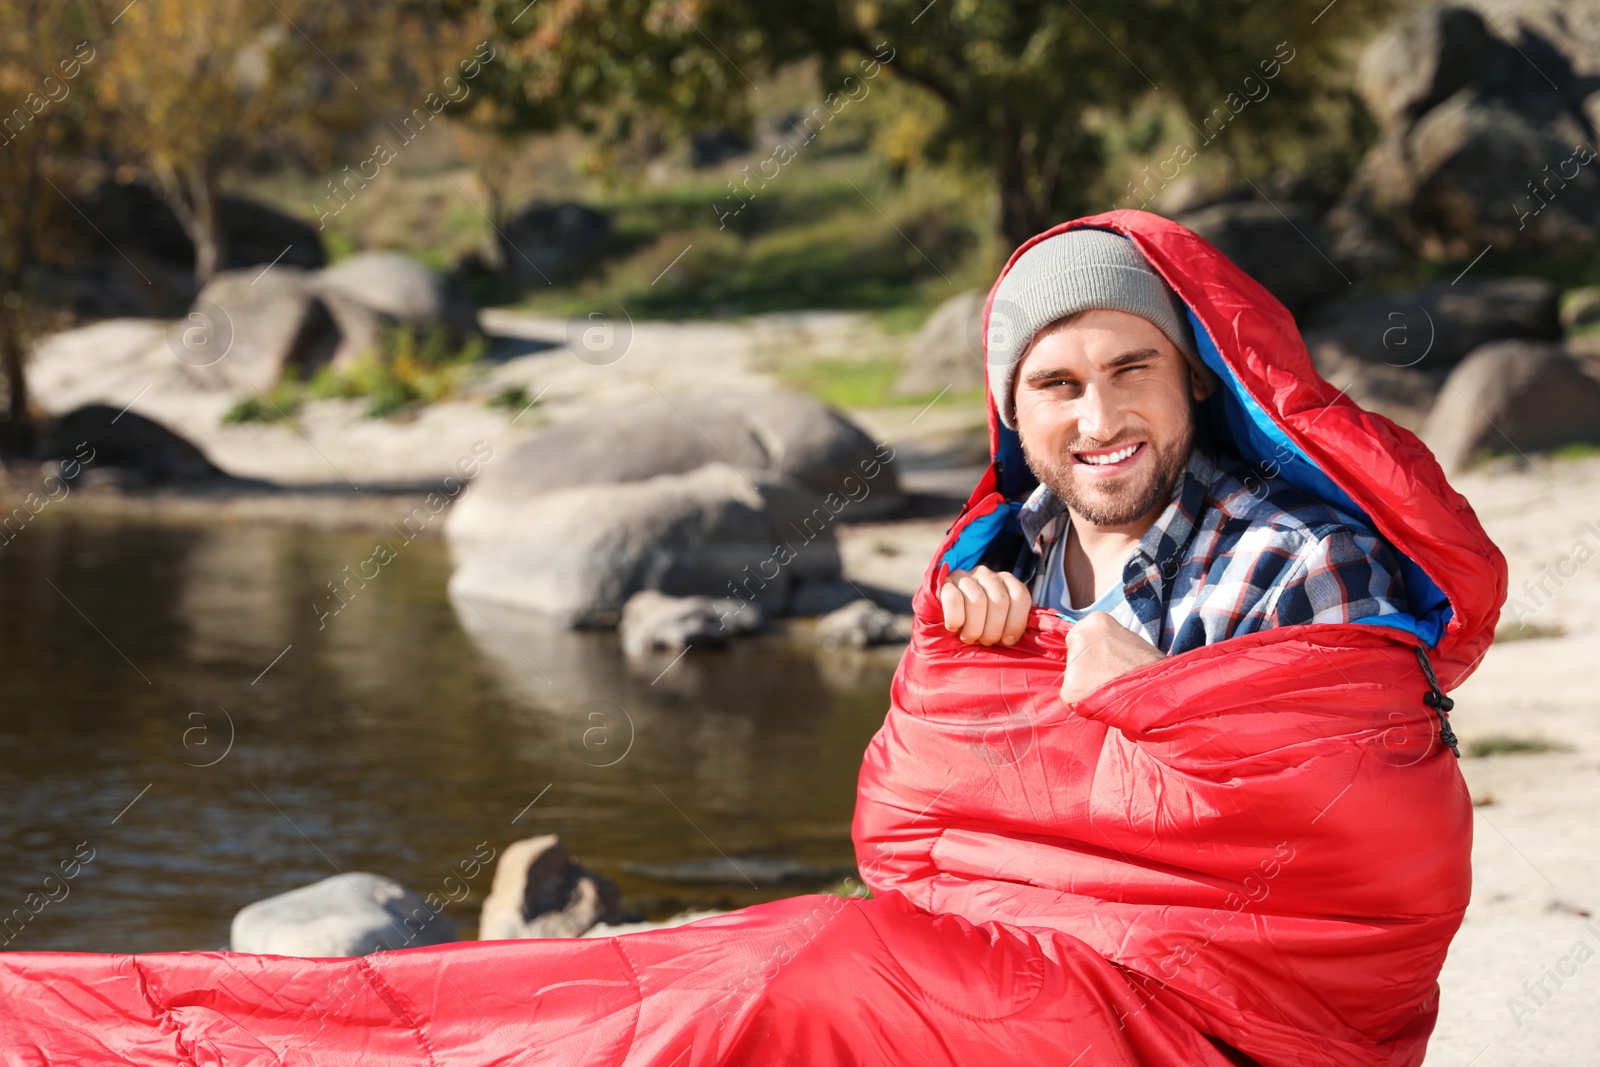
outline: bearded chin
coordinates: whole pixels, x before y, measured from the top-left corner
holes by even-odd
[[[1076,463],[1069,453],[1064,462],[1037,456],[1023,443],[1024,459],[1038,481],[1048,487],[1076,515],[1094,526],[1124,526],[1169,503],[1187,464],[1193,441],[1192,429],[1160,451],[1147,441],[1146,446],[1154,452],[1140,470],[1108,480],[1109,484],[1101,484],[1099,479],[1078,476]],[[1101,448],[1108,445],[1094,445],[1088,447]]]

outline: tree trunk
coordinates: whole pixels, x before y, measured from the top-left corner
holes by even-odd
[[[994,147],[994,172],[999,194],[1001,232],[1014,247],[1055,224],[1084,214],[1087,209],[1080,185],[1064,184],[1064,178],[1080,183],[1099,171],[1100,161],[1095,141],[1080,130],[1075,116],[1063,115],[1052,129],[1023,128],[1009,117],[996,124],[1000,136]]]
[[[9,205],[4,224],[8,241],[2,246],[6,257],[0,263],[0,373],[4,378],[7,391],[6,412],[0,446],[14,453],[25,453],[32,445],[34,437],[26,378],[26,317],[23,291],[28,270],[34,258],[35,231],[42,214],[40,200],[43,155],[37,144],[30,144],[26,170],[27,178],[15,192],[16,199]]]
[[[0,364],[2,364],[8,395],[3,444],[6,450],[15,453],[25,452],[32,444],[32,432],[25,372],[26,347],[23,335],[23,314],[20,306],[12,307],[13,302],[20,304],[19,300],[8,299],[18,289],[6,287],[0,298]]]
[[[158,167],[157,172],[163,198],[178,218],[193,246],[195,256],[194,275],[197,285],[202,289],[225,262],[225,241],[221,223],[219,203],[211,168],[202,162],[194,164],[186,176],[169,166]]]
[[[1032,160],[1026,143],[1029,139],[1010,116],[1006,116],[996,125],[998,134],[994,156],[995,178],[999,196],[1000,231],[1013,248],[1045,229],[1052,221],[1037,200],[1034,187]]]

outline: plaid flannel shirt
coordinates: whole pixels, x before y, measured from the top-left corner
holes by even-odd
[[[1172,501],[1140,541],[1123,568],[1124,604],[1117,604],[1111,615],[1166,653],[1174,654],[1230,637],[1278,626],[1349,621],[1407,611],[1397,555],[1391,546],[1359,520],[1302,493],[1280,479],[1264,479],[1239,461],[1214,458],[1199,446],[1193,450]],[[1054,542],[1066,532],[1071,517],[1058,497],[1041,483],[1017,514],[1027,551],[1020,552],[1012,571],[1032,588],[1036,603],[1043,586],[1042,566]]]

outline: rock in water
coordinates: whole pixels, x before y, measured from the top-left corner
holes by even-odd
[[[799,505],[804,496],[786,482],[745,476],[725,463],[711,463],[685,475],[664,475],[639,482],[569,488],[525,500],[493,497],[482,484],[453,509],[447,528],[459,566],[451,582],[462,595],[535,609],[572,626],[610,627],[618,624],[622,607],[633,594],[648,587],[679,596],[719,593],[736,597],[774,614],[785,610],[795,581],[836,576],[841,570],[833,529]],[[776,555],[778,545],[793,546]]]
[[[858,648],[906,640],[905,632],[899,629],[893,615],[870,600],[861,598],[830,613],[819,620],[816,633],[818,640],[828,649],[845,646]]]
[[[798,583],[793,592],[789,610],[792,614],[800,616],[820,616],[836,610],[860,598],[862,592],[849,580],[841,576],[836,578]]]
[[[546,937],[578,937],[599,922],[621,923],[618,889],[609,878],[588,871],[572,861],[559,837],[553,834],[520,840],[507,847],[498,858],[490,894],[484,901],[480,917],[479,938],[483,940]]]
[[[489,468],[474,487],[474,498],[526,499],[569,487],[639,482],[661,475],[685,474],[714,461],[731,464],[746,475],[764,474],[788,479],[823,499],[831,493],[852,520],[893,514],[903,503],[891,450],[879,447],[859,427],[818,399],[792,390],[742,388],[675,392],[600,407],[577,418],[551,425],[524,439]]]
[[[772,615],[788,611],[792,590],[802,583],[831,581],[840,575],[835,523],[892,514],[903,505],[890,448],[879,446],[837,412],[811,397],[780,390],[689,392],[615,406],[540,430],[495,463],[450,512],[445,529],[459,567],[452,584],[464,595],[532,608],[576,626],[615,626],[628,597],[646,588],[677,596],[737,597]]]
[[[457,940],[450,922],[409,889],[391,879],[361,871],[340,875],[245,906],[236,914],[231,927],[231,951],[306,957],[341,957],[366,955],[378,951],[448,943]]]
[[[623,607],[619,628],[623,649],[628,655],[638,656],[656,652],[678,652],[688,647],[722,645],[733,636],[754,631],[761,623],[760,610],[756,605],[733,598],[713,598],[702,596],[674,597],[652,590],[643,590],[631,596]]]
[[[1534,452],[1574,442],[1600,442],[1600,378],[1558,344],[1505,341],[1486,345],[1475,351],[1450,374],[1420,436],[1447,471],[1458,471],[1486,452]]]

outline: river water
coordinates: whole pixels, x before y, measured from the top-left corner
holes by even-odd
[[[5,949],[140,952],[227,947],[230,918],[246,903],[342,872],[369,871],[398,879],[419,893],[461,896],[461,866],[520,837],[559,832],[576,860],[617,880],[626,906],[655,918],[686,906],[737,906],[820,888],[827,875],[774,885],[681,883],[629,874],[624,865],[753,856],[853,867],[849,828],[860,755],[883,719],[897,652],[829,654],[774,636],[630,664],[613,634],[564,631],[533,616],[452,595],[448,554],[442,541],[249,523],[176,524],[45,514],[0,549],[0,803],[0,916],[15,916],[0,937]],[[471,894],[445,910],[461,935],[472,936],[493,865],[465,883]],[[381,540],[395,553],[373,579],[335,599],[327,586],[370,557]],[[44,882],[62,868],[76,877]]]

